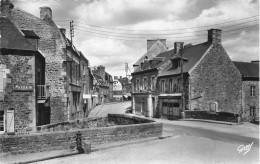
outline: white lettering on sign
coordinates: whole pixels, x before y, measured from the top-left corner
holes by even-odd
[[[14,90],[21,91],[33,91],[33,86],[31,85],[15,85],[14,88]]]

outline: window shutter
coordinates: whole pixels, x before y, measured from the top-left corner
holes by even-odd
[[[0,71],[0,92],[3,92],[4,87],[3,89],[4,84],[3,81],[4,81],[3,77],[4,73],[3,71]]]
[[[14,133],[14,110],[7,110],[7,133]]]

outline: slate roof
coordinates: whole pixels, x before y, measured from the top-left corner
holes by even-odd
[[[185,73],[189,71],[200,59],[208,49],[211,45],[209,42],[204,42],[206,43],[203,43],[192,46],[185,48],[184,47],[183,54],[183,59],[184,57],[187,61],[184,63],[183,68],[183,73]],[[176,69],[172,68],[169,68],[167,71],[163,72],[162,72],[160,76],[166,76],[178,74],[182,73],[180,68]]]
[[[256,78],[257,76],[259,79],[259,63],[255,63],[243,62],[237,62],[235,61],[233,62],[237,69],[239,70],[243,77],[252,77]]]
[[[140,65],[141,61],[142,63],[144,59],[147,55],[148,60],[149,60],[155,56],[153,56],[154,54],[153,50],[154,51],[162,51],[160,52],[165,51],[168,49],[158,40],[141,58],[137,59],[139,60],[134,64],[132,65],[136,66]],[[159,48],[160,46],[160,50]]]
[[[163,64],[169,60],[170,60],[173,55],[174,51],[174,49],[168,51],[166,51],[159,54],[153,58],[149,60],[156,60],[161,61],[161,62],[157,64],[152,66],[151,68],[143,70],[141,70],[141,67],[139,67],[132,73],[135,73],[149,70],[156,69],[163,65]]]
[[[22,50],[26,50],[37,51],[35,47],[30,44],[30,43],[17,28],[9,19],[4,17],[0,17],[0,32],[1,30],[0,36],[1,34],[0,43],[0,49],[5,49]]]

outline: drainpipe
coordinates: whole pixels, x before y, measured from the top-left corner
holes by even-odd
[[[181,78],[182,92],[182,99],[181,97],[182,101],[182,105],[181,118],[184,119],[185,117],[185,111],[184,113],[185,109],[185,98],[184,93],[185,95],[184,88],[184,84],[183,69],[183,46],[184,42],[180,42],[180,55],[181,59],[180,63],[181,69]]]

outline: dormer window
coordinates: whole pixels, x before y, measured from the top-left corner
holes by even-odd
[[[173,67],[173,68],[178,69],[176,68],[180,68],[180,60],[178,59],[176,59],[172,61]]]

